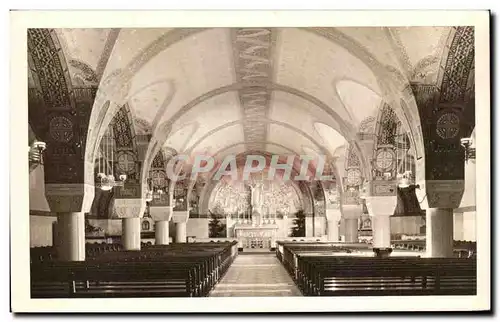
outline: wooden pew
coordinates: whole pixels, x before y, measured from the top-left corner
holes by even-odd
[[[207,296],[209,292],[225,273],[237,254],[237,242],[212,245],[200,244],[182,244],[163,246],[151,246],[139,251],[122,251],[110,252],[91,258],[84,262],[45,262],[33,263],[31,268],[32,274],[32,298],[91,297],[192,297]]]
[[[319,244],[277,243],[282,249],[278,257],[305,296],[349,296],[392,295],[471,295],[476,293],[476,259],[456,258],[437,258],[401,257],[380,258],[356,256],[356,251],[360,249],[359,245],[340,244],[336,243],[329,245]]]
[[[476,251],[476,242],[468,241],[457,241],[455,240],[453,245],[455,257],[463,258],[464,257],[475,257]],[[398,249],[402,249],[420,251],[425,251],[426,247],[426,240],[392,240],[391,243],[393,248]]]
[[[328,296],[379,295],[473,295],[476,291],[476,270],[475,261],[467,259],[396,257],[382,259],[376,258],[317,256],[298,255],[298,285],[303,291],[305,295]]]

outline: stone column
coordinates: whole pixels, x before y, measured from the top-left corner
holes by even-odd
[[[358,221],[359,217],[357,218],[346,218],[345,221],[345,242],[350,243],[358,243],[359,241],[358,233],[359,223]]]
[[[340,240],[339,229],[339,225],[341,218],[341,213],[340,209],[336,208],[338,209],[326,209],[327,229],[327,235],[328,241],[337,242]]]
[[[141,219],[144,213],[146,205],[145,199],[139,198],[132,198],[130,199],[115,199],[113,207],[117,216],[122,219],[122,233],[121,240],[124,250],[141,250]]]
[[[187,231],[187,222],[189,218],[189,213],[186,209],[182,211],[173,211],[172,219],[175,224],[176,233],[175,240],[176,243],[186,243]]]
[[[57,220],[52,223],[52,244],[53,248],[57,250],[59,240],[58,231],[58,222]]]
[[[93,185],[80,183],[82,184],[45,184],[45,191],[46,198],[52,212],[57,213],[57,222],[53,227],[53,245],[56,249],[58,261],[85,261],[85,213],[90,211],[92,203],[94,197],[95,189]]]
[[[426,209],[426,257],[453,257],[453,240],[454,220],[453,211],[461,206],[460,205],[464,191],[464,180],[423,180],[417,182],[420,188],[415,191],[419,200],[423,200],[421,204],[422,209]],[[463,228],[466,229],[466,224]]]
[[[426,247],[427,257],[453,257],[453,208],[428,208],[426,211]]]
[[[150,206],[150,214],[154,221],[155,219],[155,245],[168,245],[170,237],[169,234],[169,222],[172,216],[172,206]]]
[[[164,220],[162,221],[155,221],[155,245],[168,245],[169,243],[169,221]]]
[[[57,238],[56,247],[58,255],[58,259],[62,261],[85,261],[85,218],[83,212],[71,212],[67,213],[57,213],[57,225],[56,234]]]
[[[283,238],[287,238],[289,234],[288,216],[287,214],[286,214],[284,215],[283,216],[283,232],[282,236]]]
[[[313,223],[314,218],[312,213],[306,213],[305,216],[305,236],[303,237],[314,237],[314,231],[313,226],[314,228],[314,221]]]
[[[187,233],[187,222],[177,222],[175,223],[176,231],[176,237],[175,242],[178,243],[186,243]]]
[[[464,213],[462,212],[455,212],[454,215],[454,229],[453,227],[454,233],[454,240],[464,240]]]
[[[359,225],[358,221],[362,214],[362,210],[363,210],[361,205],[342,205],[342,214],[344,218],[345,224],[345,242],[350,243],[359,243],[358,235],[358,231]]]
[[[366,204],[368,212],[372,219],[373,243],[373,250],[377,256],[384,257],[388,256],[392,252],[391,243],[391,228],[390,217],[393,215],[397,205],[397,196],[366,196]]]
[[[122,243],[124,250],[141,250],[141,221],[139,217],[132,217],[130,218],[122,218]]]

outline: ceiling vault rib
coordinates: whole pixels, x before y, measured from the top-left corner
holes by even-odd
[[[267,135],[267,125],[260,120],[268,117],[271,94],[271,90],[267,87],[257,86],[260,84],[267,84],[272,83],[272,54],[275,43],[275,30],[272,28],[237,28],[232,31],[235,68],[237,83],[242,85],[238,92],[243,123],[244,141],[248,142],[246,146],[246,150],[261,151],[265,149],[261,142],[265,142]]]

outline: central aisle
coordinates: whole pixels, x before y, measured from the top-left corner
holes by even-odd
[[[257,296],[302,296],[300,292],[285,269],[275,256],[274,254],[250,254],[248,255],[240,254],[235,260],[228,270],[226,274],[218,284],[214,288],[210,294],[211,297],[238,296],[246,297]]]

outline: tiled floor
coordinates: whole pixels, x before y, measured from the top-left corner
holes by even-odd
[[[274,254],[248,254],[250,255],[239,254],[225,275],[212,291],[210,296],[214,297],[235,296],[242,296],[246,297],[257,296],[301,296],[300,292],[282,265],[277,259]]]

